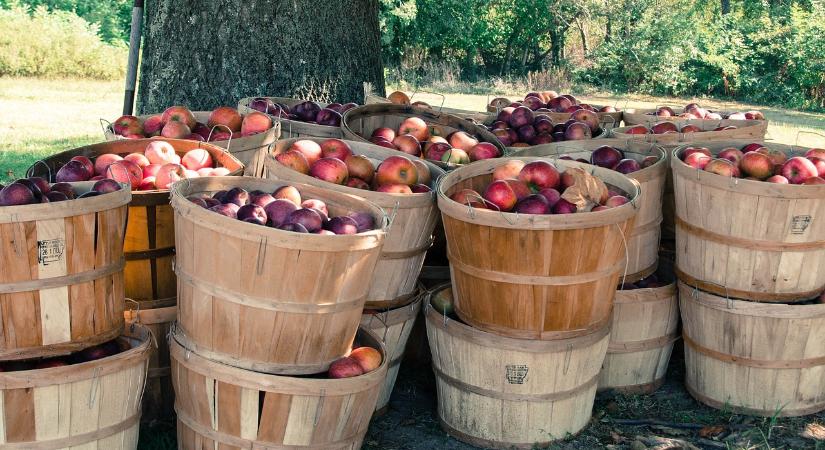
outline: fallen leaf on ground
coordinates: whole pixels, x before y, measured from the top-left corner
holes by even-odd
[[[810,423],[806,425],[805,430],[801,433],[802,437],[821,441],[825,441],[825,426],[817,423]]]
[[[706,438],[710,438],[717,437],[725,431],[725,426],[704,426],[698,433],[700,437]]]

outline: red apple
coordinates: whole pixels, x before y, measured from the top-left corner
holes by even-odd
[[[187,137],[191,134],[191,129],[185,124],[181,122],[176,121],[166,122],[160,133],[162,137],[178,139],[183,139]]]
[[[139,118],[132,115],[124,115],[115,120],[112,125],[113,130],[115,134],[123,136],[130,134],[143,134],[143,128]]]
[[[789,184],[789,183],[788,179],[781,175],[774,175],[765,180],[766,181],[771,183],[784,184]]]
[[[650,130],[646,127],[643,125],[635,125],[625,130],[624,133],[629,134],[649,134]]]
[[[160,140],[153,140],[145,147],[144,154],[151,164],[157,164],[176,163],[177,155],[173,146],[168,142]]]
[[[179,122],[186,125],[190,129],[196,125],[196,120],[192,112],[187,108],[183,106],[173,106],[166,109],[162,114],[162,122],[166,125],[173,121]]]
[[[124,157],[124,159],[133,163],[137,165],[142,168],[150,164],[150,162],[143,153],[130,153]]]
[[[817,176],[816,176],[808,178],[801,184],[808,185],[818,185],[825,184],[825,179],[822,179],[824,178]]]
[[[416,157],[421,154],[421,146],[419,140],[414,136],[410,134],[402,134],[397,136],[391,143],[399,150],[403,152]]]
[[[614,167],[624,156],[621,151],[611,146],[603,145],[594,150],[591,154],[590,159],[590,163],[601,167],[610,168]]]
[[[207,123],[207,125],[210,129],[219,125],[227,127],[233,132],[240,131],[241,127],[242,117],[234,107],[222,106],[213,110],[210,114]]]
[[[95,174],[95,166],[89,158],[85,156],[75,156],[70,159],[70,161],[77,161],[81,163],[86,169],[86,170],[90,176]]]
[[[708,172],[714,173],[719,175],[738,178],[741,176],[741,172],[737,166],[729,161],[724,159],[714,158],[705,166],[704,170]]]
[[[138,165],[130,161],[122,160],[114,163],[108,166],[104,176],[113,180],[130,185],[132,190],[137,189],[140,185],[142,179],[143,171]]]
[[[418,183],[418,175],[416,166],[408,157],[400,156],[391,156],[380,163],[375,174],[375,181],[377,185],[392,184],[401,184],[412,185]]]
[[[333,362],[330,366],[328,372],[328,377],[335,379],[354,377],[361,375],[365,372],[357,360],[349,357],[344,357]]]
[[[144,133],[147,137],[158,136],[163,127],[164,123],[160,114],[156,114],[145,118],[143,125]]]
[[[483,197],[484,199],[497,207],[501,211],[509,211],[514,208],[518,200],[517,196],[512,187],[508,184],[507,180],[497,180],[488,185],[484,192]]]
[[[299,191],[293,186],[286,185],[288,186],[282,186],[276,189],[272,194],[275,199],[280,199],[287,200],[300,207],[302,202],[302,199]]]
[[[413,193],[409,185],[401,184],[385,184],[379,186],[374,190],[377,192],[387,193],[404,194],[411,194]]]
[[[266,114],[255,111],[247,114],[243,117],[240,129],[241,136],[249,136],[261,133],[267,131],[273,126],[272,119]]]
[[[467,205],[473,202],[481,202],[482,198],[481,194],[471,189],[467,189],[465,188],[451,195],[450,199],[458,203]]]
[[[825,149],[815,148],[811,148],[803,155],[808,158],[814,157],[819,158],[825,160]]]
[[[385,127],[381,127],[374,130],[371,137],[380,137],[384,139],[390,143],[396,136],[395,131],[390,128]]]
[[[297,172],[304,174],[309,174],[310,166],[304,154],[296,150],[289,150],[289,151],[275,155],[275,160],[281,164]]]
[[[470,161],[476,161],[480,160],[496,158],[501,156],[499,149],[494,145],[490,143],[486,142],[481,142],[476,145],[470,149],[469,154]]]
[[[370,190],[370,185],[365,181],[359,178],[350,176],[345,185],[353,188],[365,190]]]
[[[320,143],[323,158],[329,157],[336,158],[342,161],[346,161],[348,157],[353,155],[351,147],[345,141],[338,139],[328,139]]]
[[[441,161],[443,156],[453,148],[449,143],[443,142],[437,142],[431,144],[424,155],[426,159]]]
[[[569,214],[577,212],[577,208],[576,204],[570,202],[564,199],[560,199],[552,208],[552,214]]]
[[[518,179],[528,185],[532,190],[539,191],[546,188],[555,188],[559,186],[560,182],[560,175],[557,169],[553,165],[548,162],[539,160],[528,163],[522,168],[518,175]]]
[[[156,176],[158,171],[162,165],[163,164],[150,164],[143,168],[143,172],[142,176],[143,178],[154,177]]]
[[[604,206],[608,208],[612,208],[620,206],[629,202],[629,200],[627,197],[620,195],[610,196],[604,203]]]
[[[774,165],[771,160],[767,155],[757,152],[748,152],[742,156],[739,166],[744,173],[758,179],[763,180],[773,175]]]
[[[426,141],[429,137],[429,130],[426,122],[422,119],[418,117],[407,117],[400,125],[398,131],[399,135],[409,134],[416,138],[419,142]]]
[[[818,176],[825,176],[825,159],[824,159],[817,157],[807,157],[814,165],[817,168]]]
[[[341,159],[326,157],[320,159],[311,165],[310,168],[309,175],[322,180],[341,185],[346,181],[348,174],[347,166]]]
[[[679,132],[684,133],[695,133],[702,132],[702,130],[699,126],[692,124],[688,124],[680,128]],[[670,132],[672,131],[667,131],[664,133]]]
[[[83,181],[89,180],[92,175],[87,169],[85,165],[80,161],[72,160],[61,167],[57,172],[55,176],[55,181],[59,183],[63,183]]]
[[[418,184],[430,185],[431,181],[432,181],[430,169],[426,163],[420,159],[412,159],[417,170],[418,178]]]
[[[179,164],[167,163],[160,167],[155,178],[155,184],[157,188],[162,190],[167,189],[174,183],[184,178],[185,178],[185,168]]]
[[[767,148],[768,147],[763,147],[756,150],[756,152],[764,154],[768,156],[771,160],[774,165],[780,165],[784,164],[787,160],[787,155],[780,150]]]
[[[712,157],[710,150],[704,147],[687,147],[681,154],[681,160],[686,161],[689,156],[694,153],[699,153],[704,155],[708,157]]]
[[[458,148],[452,148],[442,155],[441,161],[450,164],[466,164],[470,162],[470,158],[466,151],[462,149]]]
[[[104,175],[106,170],[108,166],[118,161],[124,160],[121,156],[114,154],[109,153],[107,154],[103,154],[97,157],[94,163],[94,175]]]
[[[744,155],[740,150],[732,147],[728,147],[730,148],[726,148],[719,152],[718,157],[724,159],[726,159],[736,164],[740,164],[739,163],[742,159]]]
[[[788,159],[783,165],[781,171],[783,176],[788,179],[790,184],[802,184],[807,179],[813,177],[818,176],[818,172],[816,167],[813,162],[803,157],[797,157],[799,156]]]
[[[512,179],[503,180],[508,183],[513,190],[516,195],[517,200],[521,200],[527,197],[532,194],[531,190],[525,182],[518,180]]]
[[[371,182],[374,175],[375,169],[373,164],[370,159],[363,155],[350,155],[344,159],[350,177],[354,177],[362,180],[367,183]]]
[[[551,206],[547,199],[543,196],[538,194],[532,194],[518,201],[514,208],[514,212],[522,214],[549,214],[551,211]]]
[[[479,144],[478,140],[467,133],[463,131],[457,131],[450,134],[447,139],[451,146],[468,152],[474,147]]]
[[[620,173],[625,174],[629,174],[641,170],[642,166],[636,161],[632,159],[622,159],[614,166],[611,169]]]
[[[294,141],[288,150],[294,150],[300,152],[305,158],[308,164],[311,165],[322,157],[322,151],[319,144],[313,141],[305,139]]]
[[[196,171],[207,167],[211,168],[213,164],[213,161],[211,156],[207,150],[200,148],[189,150],[182,158],[182,165],[190,170]]]
[[[665,122],[661,122],[654,124],[651,128],[651,132],[654,134],[663,134],[667,132],[680,132],[677,126],[674,122],[666,121]]]

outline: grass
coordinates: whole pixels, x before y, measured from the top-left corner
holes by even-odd
[[[99,118],[112,120],[120,115],[122,107],[123,82],[80,81],[74,80],[47,80],[16,78],[0,78],[0,182],[22,176],[30,165],[39,158],[64,150],[104,140]]]

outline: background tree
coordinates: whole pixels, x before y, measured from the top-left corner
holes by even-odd
[[[308,98],[323,101],[363,101],[363,81],[371,82],[377,92],[384,93],[384,78],[380,52],[380,38],[378,16],[378,0],[340,0],[333,2],[317,2],[309,0],[194,0],[181,7],[181,3],[173,0],[148,0],[145,7],[144,39],[138,93],[138,111],[157,112],[172,104],[184,104],[195,109],[209,109],[222,105],[235,105],[239,98],[260,95]]]

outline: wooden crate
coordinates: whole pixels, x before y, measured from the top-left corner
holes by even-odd
[[[376,267],[370,286],[366,308],[390,308],[409,303],[416,288],[416,284],[427,250],[432,246],[433,230],[440,219],[435,203],[434,194],[437,179],[444,175],[444,170],[425,160],[431,175],[433,193],[425,193],[402,195],[370,191],[338,185],[302,174],[280,164],[271,155],[266,159],[267,177],[271,179],[300,182],[363,198],[383,208],[391,216],[391,222],[379,262]],[[376,167],[385,159],[400,153],[370,143],[346,141],[352,148],[355,154],[367,156]],[[296,139],[280,140],[273,149],[273,155],[286,151]],[[322,142],[324,138],[309,138],[317,142]],[[411,160],[417,158],[407,155]]]
[[[244,175],[257,176],[263,166],[263,160],[260,155],[265,154],[267,149],[280,137],[280,122],[274,121],[273,126],[265,132],[249,136],[235,137],[227,140],[212,141],[208,143],[226,150],[243,165]],[[112,123],[104,128],[104,134],[107,141],[127,139],[114,133]],[[193,114],[198,122],[206,124],[212,111],[193,111]],[[142,115],[138,118],[142,121],[153,115]],[[214,131],[229,131],[224,127],[217,127]]]
[[[628,193],[632,201],[624,205],[604,211],[563,215],[527,215],[472,208],[453,201],[448,196],[461,189],[468,188],[480,191],[492,180],[492,173],[496,167],[512,159],[534,161],[542,158],[522,157],[480,161],[460,168],[446,175],[439,184],[438,201],[447,238],[456,312],[461,319],[474,327],[505,336],[528,339],[558,339],[591,333],[604,327],[609,320],[615,290],[627,255],[625,242],[632,232],[635,216],[643,201],[638,182],[611,170],[571,161],[560,160],[555,163],[561,172],[569,167],[582,167],[592,171],[604,181]]]
[[[628,260],[622,272],[627,282],[634,282],[646,277],[656,271],[663,216],[662,211],[662,202],[669,166],[665,151],[659,145],[635,141],[611,139],[570,141],[540,145],[520,150],[511,156],[518,157],[523,156],[552,157],[556,159],[562,155],[567,155],[575,159],[582,158],[589,160],[592,151],[604,145],[608,145],[623,151],[626,157],[641,162],[646,156],[657,156],[660,160],[651,166],[627,175],[631,179],[638,181],[644,194],[632,233],[628,238]]]
[[[124,270],[123,244],[128,204],[132,196],[127,188],[106,195],[55,203],[0,207],[0,260],[4,261],[0,273],[0,360],[22,359],[68,353],[115,339],[123,330]],[[94,182],[73,183],[80,192],[90,191]]]
[[[600,374],[599,389],[610,389],[633,394],[651,393],[663,384],[674,343],[678,336],[679,311],[676,284],[672,283],[662,287],[617,291],[614,303],[610,341],[606,357]]]
[[[361,320],[361,326],[370,331],[386,345],[389,362],[387,376],[383,384],[376,408],[376,414],[380,415],[387,411],[390,399],[402,362],[409,337],[421,308],[423,295],[421,294],[411,299],[409,304],[382,311],[370,310],[364,310]]]
[[[825,410],[825,304],[800,305],[768,304],[734,300],[701,291],[679,282],[679,296],[683,327],[686,373],[686,388],[695,399],[711,407],[739,413],[769,417],[802,416]]]
[[[269,373],[305,374],[323,372],[332,361],[346,354],[355,336],[374,270],[382,248],[386,227],[386,216],[381,208],[360,198],[303,184],[243,177],[208,177],[175,184],[172,190],[172,205],[175,211],[178,289],[178,320],[181,330],[180,340],[184,345],[205,357],[238,367]],[[189,201],[186,197],[238,187],[269,192],[287,184],[296,187],[304,197],[316,198],[326,203],[331,215],[340,215],[358,211],[370,213],[379,229],[353,235],[327,236],[292,232],[241,222],[204,209]]]
[[[766,302],[790,302],[806,300],[818,296],[825,288],[825,220],[825,185],[786,185],[741,179],[734,179],[690,167],[678,157],[684,150],[682,146],[675,150],[672,162],[676,211],[676,274],[686,283],[717,295]],[[699,142],[691,145],[707,147],[713,152],[734,144],[738,148],[752,141],[723,141],[719,142]],[[789,155],[803,155],[807,148],[770,143],[763,143],[770,148],[781,149]]]
[[[581,431],[590,421],[600,368],[608,347],[609,330],[607,326],[587,335],[552,341],[513,339],[484,332],[458,321],[447,319],[428,304],[425,308],[426,323],[438,392],[438,412],[442,427],[451,436],[478,447],[503,449],[518,448],[530,449],[547,446],[550,442],[566,438]]]
[[[131,348],[115,355],[93,361],[60,367],[0,373],[0,400],[3,407],[0,411],[0,447],[11,449],[79,449],[133,450],[137,448],[141,401],[151,340],[148,330],[144,326],[127,326],[125,334],[118,339]]]
[[[172,376],[175,387],[178,437],[179,448],[264,449],[298,448],[359,450],[367,430],[389,365],[386,349],[374,335],[362,329],[359,333],[359,341],[380,350],[383,360],[379,368],[366,374],[352,378],[334,379],[269,375],[228,366],[206,358],[186,349],[174,338],[170,339],[172,362]]]

